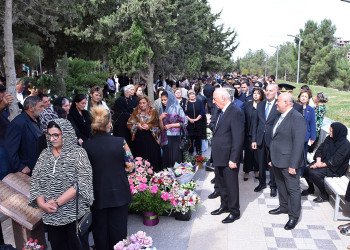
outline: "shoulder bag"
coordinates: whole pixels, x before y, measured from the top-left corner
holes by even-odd
[[[78,217],[78,204],[79,190],[79,186],[77,182],[76,199],[76,233],[78,240],[80,246],[82,246],[81,237],[87,233],[89,229],[92,224],[92,215],[90,209],[90,207],[83,217],[79,220]]]
[[[180,140],[179,147],[182,152],[184,152],[188,151],[191,146],[191,141],[187,135],[186,134],[184,128],[184,124],[182,123],[180,123]]]

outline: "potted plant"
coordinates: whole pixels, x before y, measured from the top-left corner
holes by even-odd
[[[146,236],[146,233],[142,231],[138,231],[136,234],[132,234],[132,235],[123,240],[118,242],[114,247],[114,250],[118,250],[137,249],[145,249],[156,250],[156,248],[154,247],[152,247],[153,242],[151,237],[150,236]]]
[[[203,163],[207,161],[207,158],[200,155],[197,155],[195,158],[198,168],[201,169],[203,168]]]

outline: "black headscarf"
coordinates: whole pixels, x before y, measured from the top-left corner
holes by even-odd
[[[347,141],[347,137],[348,131],[347,127],[341,123],[337,122],[335,122],[331,124],[331,126],[333,130],[333,136],[330,141],[329,145],[325,151],[323,153],[325,157],[323,157],[322,161],[325,162],[330,159],[341,146]]]

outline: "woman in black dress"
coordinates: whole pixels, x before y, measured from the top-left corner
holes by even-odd
[[[193,90],[189,90],[188,93],[189,98],[186,102],[185,107],[185,111],[186,117],[188,121],[187,128],[188,134],[191,140],[191,146],[189,150],[190,155],[194,152],[194,144],[196,148],[197,155],[201,155],[202,141],[202,132],[204,124],[203,125],[202,117],[205,116],[204,105],[202,101],[201,100],[197,100],[196,97],[195,93]]]
[[[137,98],[133,96],[134,94],[134,86],[132,85],[128,85],[124,87],[123,91],[123,95],[118,98],[115,102],[114,107],[114,113],[113,118],[114,122],[113,131],[113,135],[115,136],[124,138],[131,149],[132,151],[132,146],[131,135],[129,130],[127,127],[127,122],[130,117],[130,116],[137,104],[136,99]]]
[[[153,167],[154,171],[160,171],[162,168],[161,160],[160,137],[160,133],[159,118],[158,111],[152,108],[151,103],[147,96],[142,96],[138,98],[138,104],[137,108],[135,108],[128,121],[127,126],[130,131],[132,136],[131,140],[133,141],[133,154],[137,157],[141,157],[149,161]]]
[[[253,101],[247,101],[245,104],[245,121],[246,119],[245,128],[245,135],[244,152],[244,156],[243,171],[245,172],[244,177],[244,181],[248,181],[249,172],[254,170],[256,179],[258,176],[258,168],[259,170],[258,163],[257,150],[253,150],[251,144],[252,146],[252,125],[256,120],[256,112],[257,104],[263,100],[264,100],[264,94],[263,90],[259,88],[253,90]]]
[[[84,141],[88,140],[91,136],[91,121],[90,116],[88,112],[85,108],[87,101],[86,95],[82,94],[77,94],[74,98],[68,115],[68,119],[71,123],[76,132],[76,134],[78,138],[80,144]]]

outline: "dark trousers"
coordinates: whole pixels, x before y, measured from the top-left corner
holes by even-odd
[[[259,183],[262,185],[266,185],[266,170],[268,166],[268,164],[267,157],[269,153],[269,149],[264,140],[260,146],[258,146],[258,154],[259,174]],[[270,167],[270,188],[276,188],[276,184],[274,172],[273,168]]]
[[[259,171],[258,157],[258,153],[257,150],[253,150],[251,144],[252,146],[252,138],[251,136],[247,136],[245,137],[244,148],[244,155],[243,170],[245,173],[249,173],[251,171]]]
[[[180,136],[167,136],[168,140],[168,145],[165,145],[161,148],[163,149],[163,153],[162,162],[163,168],[173,167],[175,163],[175,162],[180,163],[183,161],[183,154],[179,147],[180,141]]]
[[[233,169],[232,169],[227,166],[225,167],[214,167],[217,169],[217,173],[215,177],[215,183],[218,186],[221,198],[221,203],[220,207],[224,208],[228,208],[230,211],[230,213],[238,216],[240,215],[239,196],[239,189],[238,176],[239,168]]]
[[[296,169],[296,174],[294,175],[289,174],[289,168],[280,168],[273,166],[275,174],[279,197],[279,202],[281,210],[285,212],[288,211],[289,217],[292,218],[297,219],[300,217],[301,209],[301,203],[300,182],[299,184],[300,176],[300,169]]]
[[[76,225],[75,220],[74,222],[61,226],[55,226],[47,225],[48,235],[52,250],[60,250],[64,249],[71,250],[89,250],[88,238],[89,232],[88,232],[80,238],[80,239],[82,243],[82,247],[79,246],[79,243],[76,234]]]
[[[329,171],[327,167],[321,168],[316,168],[312,169],[307,167],[304,172],[304,176],[308,183],[309,187],[308,191],[312,193],[313,191],[314,193],[314,188],[313,184],[315,184],[318,188],[320,190],[320,194],[321,198],[326,199],[330,198],[329,197],[325,187],[324,180],[325,177],[334,177],[336,176],[333,172]]]
[[[191,155],[194,151],[194,146],[196,147],[196,151],[197,155],[201,155],[202,142],[201,138],[203,137],[199,136],[189,136],[189,137],[191,141],[191,147],[189,149],[189,153],[191,153]]]
[[[128,208],[127,204],[120,207],[115,207],[102,209],[92,210],[93,221],[92,225],[92,229],[94,240],[95,246],[97,250],[108,250],[113,249],[113,246],[118,242],[126,238],[127,236],[127,228]]]

